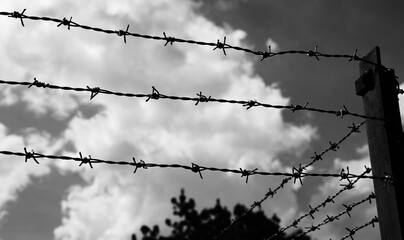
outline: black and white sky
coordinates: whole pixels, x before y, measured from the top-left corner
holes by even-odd
[[[77,156],[79,152],[96,158],[131,161],[132,157],[148,162],[190,164],[228,168],[291,172],[292,167],[309,162],[314,152],[320,152],[345,135],[352,123],[360,123],[362,119],[301,111],[293,113],[285,110],[258,108],[246,109],[237,105],[208,103],[196,105],[186,102],[134,99],[98,94],[91,102],[89,94],[45,89],[0,85],[0,150],[23,151],[24,147],[43,153]],[[126,45],[120,37],[75,28],[57,27],[54,23],[25,20],[23,28],[18,19],[1,16],[0,21],[0,80],[33,81],[34,77],[46,83],[76,87],[94,86],[115,91],[149,93],[153,85],[162,93],[170,95],[193,96],[201,91],[213,97],[247,100],[252,99],[267,103],[284,105],[309,103],[311,107],[338,110],[344,105],[352,112],[362,113],[362,99],[355,94],[354,82],[359,76],[359,62],[340,58],[315,58],[302,55],[282,55],[260,61],[260,57],[228,49],[226,55],[209,47],[176,43],[164,47],[164,42],[128,37]],[[314,50],[316,45],[322,53],[352,54],[358,49],[357,56],[363,56],[376,46],[380,46],[383,65],[394,69],[398,78],[404,74],[404,59],[403,2],[370,0],[346,1],[310,0],[306,1],[276,0],[118,0],[78,1],[70,0],[36,1],[1,0],[0,11],[21,11],[26,8],[26,14],[59,18],[72,16],[74,22],[109,29],[124,29],[129,23],[131,32],[162,36],[163,32],[178,38],[215,42],[225,36],[229,44],[265,51],[270,44],[273,52],[288,50]],[[196,199],[198,209],[213,206],[218,198],[230,208],[237,203],[250,205],[264,196],[268,189],[280,185],[281,177],[250,176],[248,183],[238,175],[204,172],[204,180],[192,172],[169,169],[139,169],[135,175],[129,167],[94,164],[94,169],[71,162],[41,159],[39,165],[32,161],[25,163],[23,158],[0,155],[0,240],[32,239],[85,240],[127,239],[144,224],[164,224],[164,219],[172,214],[170,199],[184,188],[187,195]],[[281,225],[286,225],[340,189],[339,179],[311,177],[303,180],[303,184],[289,184],[273,198],[263,202],[262,209],[270,216],[275,213],[282,219]],[[365,165],[370,166],[365,129],[361,133],[353,136],[341,145],[339,150],[326,155],[322,161],[314,165],[309,171],[336,173],[348,166],[353,173],[362,173]],[[312,234],[315,239],[339,239],[347,233],[345,227],[351,228],[366,223],[377,214],[375,205],[366,204],[352,211],[352,217],[345,216],[337,223],[328,224]],[[306,219],[300,227],[307,227],[343,210],[342,206],[367,197],[373,190],[372,181],[360,180],[354,189],[339,196],[335,202],[314,215],[316,220]],[[380,239],[378,226],[357,233],[359,239]]]

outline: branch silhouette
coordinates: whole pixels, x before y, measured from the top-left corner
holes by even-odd
[[[186,196],[183,188],[178,198],[173,197],[171,200],[173,207],[173,213],[179,220],[166,219],[165,223],[171,231],[170,235],[166,236],[162,236],[158,224],[151,227],[144,225],[140,228],[142,235],[142,240],[207,240],[212,239],[225,227],[231,223],[232,219],[240,217],[246,210],[246,206],[239,204],[235,206],[232,213],[224,206],[222,206],[220,200],[217,199],[215,206],[211,208],[205,208],[200,211],[196,210],[196,204],[195,200]],[[223,240],[260,240],[268,237],[277,232],[279,229],[280,218],[275,214],[269,219],[262,210],[258,210],[247,216],[243,222],[237,224],[232,232],[222,237]],[[281,239],[288,240],[293,238],[303,231],[299,229],[289,235],[282,234],[275,239]],[[300,240],[310,240],[309,236],[301,236]],[[132,240],[138,240],[136,234],[132,234]]]

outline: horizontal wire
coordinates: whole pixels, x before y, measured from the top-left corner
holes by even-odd
[[[10,81],[0,79],[0,84],[28,86],[28,88],[34,86],[40,88],[45,88],[57,90],[81,92],[91,92],[90,101],[99,94],[104,94],[113,95],[121,97],[138,98],[146,98],[146,103],[151,99],[157,100],[164,99],[186,101],[192,101],[197,105],[202,102],[204,103],[215,102],[241,105],[248,108],[247,110],[253,107],[260,106],[265,108],[282,109],[292,110],[292,114],[297,111],[308,111],[328,114],[343,118],[345,116],[351,116],[366,119],[383,121],[382,119],[375,117],[363,115],[351,112],[344,106],[342,110],[329,110],[307,107],[307,103],[305,106],[290,104],[292,105],[277,105],[265,103],[261,103],[255,100],[238,100],[207,97],[200,92],[197,97],[175,96],[161,94],[153,85],[151,93],[129,93],[117,92],[99,88],[100,87],[89,87],[85,88],[54,85],[52,84],[42,82],[34,78],[33,82]]]
[[[379,67],[386,68],[382,65],[364,59],[356,55],[357,49],[353,55],[343,54],[327,54],[318,52],[316,47],[314,51],[291,50],[276,52],[271,52],[270,45],[268,51],[256,51],[246,48],[230,45],[226,43],[226,38],[225,36],[223,42],[218,39],[216,43],[182,39],[174,37],[167,37],[165,33],[163,37],[128,32],[129,24],[125,30],[111,30],[82,25],[65,18],[62,19],[24,15],[25,9],[20,13],[16,11],[12,12],[0,12],[0,15],[5,15],[11,17],[20,19],[22,26],[25,26],[23,20],[25,19],[56,22],[58,26],[65,25],[70,30],[71,27],[75,27],[110,34],[115,34],[123,37],[126,44],[126,36],[130,36],[148,39],[166,41],[165,45],[176,42],[201,45],[214,47],[214,49],[222,49],[224,54],[226,55],[225,49],[232,49],[254,54],[262,57],[261,61],[271,57],[289,54],[299,54],[314,57],[319,61],[319,57],[342,58],[350,59],[348,61],[362,61]],[[84,89],[58,86],[48,84],[42,85],[38,82],[19,85],[25,85],[57,89],[79,91],[91,91],[91,99],[99,93],[130,97],[138,97],[149,98],[146,100],[165,98],[173,100],[194,101],[196,105],[200,102],[215,102],[241,104],[250,108],[256,106],[261,106],[269,108],[274,108],[289,109],[293,112],[300,110],[305,110],[323,113],[327,113],[342,117],[346,115],[350,115],[367,119],[383,120],[378,118],[366,116],[349,112],[344,105],[344,110],[335,111],[319,109],[298,105],[283,106],[260,103],[254,100],[245,101],[209,98],[200,94],[198,98],[171,96],[161,94],[153,87],[153,94],[135,94],[114,92],[97,88],[91,88]],[[80,165],[84,163],[102,163],[126,165],[133,165],[137,168],[158,167],[167,167],[182,168],[194,171],[200,166],[193,164],[192,167],[175,164],[157,164],[147,163],[140,164],[136,163],[106,161],[97,159],[83,158],[80,152],[80,158],[74,158],[63,156],[55,156],[32,153],[32,156],[36,162],[35,157],[39,158],[43,157],[56,159],[58,157],[63,160],[70,160],[81,161]],[[254,208],[259,205],[270,196],[272,196],[289,181],[299,179],[301,182],[301,177],[311,176],[334,177],[341,177],[342,174],[313,174],[303,173],[301,170],[311,165],[318,160],[320,160],[323,154],[316,154],[312,162],[304,167],[294,168],[293,174],[287,173],[278,174],[288,176],[274,192],[270,190],[262,201],[253,204]],[[204,169],[196,172],[200,172],[204,170],[240,173],[245,176],[256,175],[273,175],[272,173],[262,174],[265,172],[249,171],[243,170],[207,168],[201,167]],[[352,229],[347,236],[352,238],[352,235],[358,230],[376,222],[377,217],[363,226]],[[332,145],[330,142],[331,146],[328,150],[334,150],[340,144]],[[30,153],[19,153],[18,155],[28,158]],[[1,81],[1,83],[12,84],[10,81]],[[13,153],[6,151],[1,151],[2,154]],[[353,177],[360,178],[351,174],[346,179]],[[385,177],[378,177],[385,180]]]
[[[24,147],[24,152],[17,152],[0,150],[0,154],[5,155],[12,155],[25,157],[25,163],[29,159],[33,159],[38,165],[39,163],[38,159],[43,158],[58,160],[76,161],[80,162],[80,166],[83,164],[89,164],[92,169],[94,164],[100,163],[112,165],[134,166],[136,172],[138,168],[146,169],[151,168],[177,168],[188,170],[199,174],[202,180],[202,172],[206,171],[239,174],[243,177],[246,177],[246,183],[248,183],[248,177],[253,175],[270,176],[293,176],[293,173],[281,172],[271,172],[257,171],[257,168],[253,170],[239,169],[233,169],[210,167],[203,166],[193,163],[191,165],[173,164],[147,163],[143,160],[136,162],[136,158],[132,158],[133,162],[107,160],[92,158],[90,154],[89,157],[83,157],[80,151],[79,153],[79,157],[74,157],[59,155],[49,155],[38,153],[33,150],[29,153]],[[367,176],[351,174],[347,176],[343,174],[334,173],[306,173],[301,176],[304,177],[334,177],[347,179],[354,178],[365,178],[385,180],[385,177],[377,176]]]
[[[364,121],[357,125],[353,124],[353,126],[347,128],[351,129],[347,134],[338,141],[334,143],[329,142],[330,146],[324,150],[319,154],[315,152],[313,157],[311,157],[312,161],[305,165],[304,167],[300,166],[297,168],[293,166],[292,176],[288,176],[282,180],[281,184],[273,190],[270,187],[269,190],[262,199],[253,203],[248,210],[245,211],[240,217],[236,219],[229,225],[222,230],[214,239],[219,239],[225,235],[231,228],[239,222],[246,216],[252,212],[255,208],[262,205],[262,203],[270,197],[273,198],[274,195],[278,193],[279,190],[283,188],[285,184],[289,182],[293,178],[295,183],[298,179],[302,185],[303,184],[301,179],[304,170],[305,170],[316,162],[322,160],[323,155],[330,151],[337,151],[341,143],[345,141],[354,133],[360,133],[359,128],[366,122]],[[392,181],[390,176],[385,176],[384,181],[386,182],[390,180]],[[341,175],[343,172],[345,177],[348,174],[344,171],[341,171]],[[343,176],[341,179],[346,179]]]
[[[217,40],[217,42],[208,42],[184,39],[176,37],[168,36],[163,31],[163,36],[156,36],[131,32],[129,32],[129,25],[127,25],[126,30],[118,30],[104,29],[80,24],[73,21],[71,16],[69,20],[66,18],[61,19],[42,16],[30,16],[24,14],[26,10],[25,8],[21,13],[17,11],[9,12],[0,12],[1,15],[19,19],[23,27],[25,27],[23,19],[27,19],[37,21],[44,21],[57,23],[57,27],[64,25],[70,30],[72,28],[79,28],[107,34],[117,35],[119,37],[123,37],[126,44],[127,40],[126,36],[131,36],[137,38],[142,38],[152,40],[164,41],[166,47],[169,43],[171,46],[174,42],[192,44],[214,47],[213,51],[220,48],[226,56],[226,49],[231,49],[248,53],[259,56],[261,57],[261,61],[265,59],[288,54],[294,54],[305,55],[309,57],[314,57],[319,61],[320,57],[329,58],[342,58],[347,59],[350,61],[361,61],[386,69],[383,65],[367,60],[363,57],[357,56],[357,49],[355,50],[353,55],[347,54],[332,54],[322,53],[318,51],[317,45],[314,50],[288,50],[276,52],[271,52],[271,46],[269,46],[267,51],[258,51],[238,46],[233,46],[227,43],[226,42],[226,37],[224,37],[223,41]]]
[[[336,215],[332,216],[326,216],[328,217],[322,221],[324,222],[318,223],[320,224],[309,226],[311,227],[306,227],[307,230],[297,235],[293,238],[290,240],[298,239],[303,236],[308,234],[308,233],[320,230],[320,226],[321,227],[332,222],[339,220],[340,217],[346,214],[350,217],[352,217],[351,216],[350,212],[356,207],[366,202],[372,203],[372,201],[371,200],[376,198],[376,195],[372,192],[369,196],[357,202],[347,205],[343,204],[345,210]]]
[[[277,233],[274,234],[268,238],[269,240],[281,235],[287,230],[292,227],[297,227],[298,224],[305,218],[309,216],[313,219],[314,219],[313,213],[314,215],[314,213],[319,211],[319,209],[324,208],[329,203],[334,203],[334,201],[339,195],[348,190],[349,190],[353,189],[356,183],[361,179],[366,177],[366,174],[368,174],[371,172],[371,168],[369,168],[365,166],[365,171],[357,178],[353,181],[351,181],[345,177],[351,173],[349,173],[349,169],[347,166],[347,172],[344,171],[344,168],[341,172],[341,177],[340,181],[345,179],[348,180],[348,184],[341,184],[342,188],[332,196],[328,196],[324,201],[313,208],[309,205],[310,211],[309,211],[293,221],[291,224],[285,227],[279,229]]]

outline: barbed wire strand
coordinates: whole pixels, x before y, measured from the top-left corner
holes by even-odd
[[[320,227],[335,221],[340,220],[340,217],[346,214],[350,217],[351,217],[351,213],[350,212],[356,207],[368,201],[371,205],[372,203],[372,199],[376,199],[376,195],[372,192],[369,196],[357,202],[347,205],[343,204],[345,210],[344,210],[338,214],[333,216],[328,216],[320,223],[316,225],[313,225],[309,227],[306,227],[307,230],[297,235],[293,238],[290,240],[298,239],[303,236],[308,234],[308,233],[320,230]]]
[[[219,49],[223,51],[224,55],[226,55],[226,49],[231,49],[248,53],[259,56],[261,57],[261,61],[265,59],[283,55],[292,54],[305,55],[309,57],[313,57],[319,60],[322,58],[341,58],[348,59],[348,61],[361,61],[386,69],[383,65],[367,60],[363,57],[358,57],[356,48],[353,54],[332,54],[322,53],[318,51],[318,46],[315,46],[314,50],[288,50],[276,52],[271,52],[271,46],[269,45],[267,51],[258,51],[238,46],[234,46],[226,43],[226,35],[223,39],[223,41],[217,40],[217,42],[208,42],[184,39],[176,37],[168,36],[163,31],[163,36],[156,36],[131,32],[129,32],[129,24],[127,25],[126,30],[116,30],[104,29],[97,27],[93,27],[85,25],[72,21],[72,17],[60,19],[51,17],[27,15],[25,14],[26,8],[21,12],[16,11],[10,12],[0,12],[0,15],[6,16],[20,20],[22,26],[25,27],[23,19],[27,19],[35,21],[41,21],[57,23],[57,27],[66,26],[69,31],[72,28],[80,28],[85,30],[89,30],[102,33],[116,35],[124,38],[124,43],[128,42],[126,36],[131,36],[137,38],[141,38],[151,40],[165,41],[164,46],[171,45],[174,43],[183,43],[214,47],[213,50]]]
[[[256,171],[259,169],[250,170],[239,168],[241,169],[233,169],[210,167],[202,166],[191,162],[191,166],[176,163],[172,164],[148,163],[141,159],[138,163],[133,156],[132,162],[124,161],[104,160],[102,159],[92,158],[90,154],[89,157],[83,157],[81,152],[79,152],[79,157],[74,157],[59,155],[49,155],[38,153],[32,150],[29,153],[24,146],[24,152],[0,151],[0,154],[5,155],[23,156],[26,163],[29,159],[33,159],[38,165],[39,163],[38,159],[44,158],[58,160],[67,160],[80,162],[80,166],[84,164],[89,164],[92,169],[94,164],[100,163],[114,165],[132,166],[135,167],[135,174],[139,168],[143,169],[156,168],[170,168],[179,169],[177,168],[188,170],[194,173],[198,173],[201,179],[203,179],[202,172],[206,171],[239,174],[243,177],[246,177],[246,183],[248,183],[248,178],[253,175],[270,176],[292,176],[294,173],[282,172],[274,172]],[[305,173],[303,177],[330,177],[350,179],[353,178],[366,178],[383,180],[387,177],[375,176],[367,176],[351,174],[351,172],[347,177],[345,174],[331,173]]]
[[[231,222],[231,224],[223,229],[214,239],[219,239],[235,225],[239,222],[246,216],[252,212],[255,208],[262,205],[262,203],[270,197],[272,198],[279,190],[283,188],[285,184],[289,182],[293,178],[295,183],[298,179],[302,185],[302,175],[303,171],[316,162],[322,160],[323,155],[330,151],[338,151],[340,144],[350,137],[354,133],[360,133],[360,127],[367,121],[363,121],[358,125],[352,124],[354,125],[347,128],[352,129],[343,137],[338,141],[334,143],[329,142],[330,146],[324,150],[319,154],[315,152],[313,157],[311,157],[312,161],[307,164],[303,167],[300,164],[299,168],[293,167],[293,176],[289,176],[283,179],[280,185],[273,190],[270,187],[269,190],[262,199],[253,203],[248,210],[243,213],[240,217]]]
[[[63,86],[55,85],[39,81],[35,77],[33,82],[10,81],[0,79],[0,84],[28,86],[28,88],[34,86],[38,88],[46,88],[54,90],[72,91],[79,92],[91,92],[90,99],[91,100],[99,94],[105,94],[131,98],[146,98],[146,103],[152,99],[155,100],[164,99],[195,102],[195,104],[212,102],[234,104],[241,105],[248,108],[247,110],[253,107],[260,106],[265,108],[280,109],[284,109],[291,110],[293,114],[297,111],[308,111],[328,114],[343,118],[345,116],[351,116],[366,119],[383,121],[382,119],[351,112],[344,105],[342,110],[326,110],[324,109],[307,107],[307,102],[304,106],[291,104],[292,105],[277,105],[259,102],[255,100],[238,100],[207,97],[201,93],[196,93],[197,97],[176,96],[162,94],[152,85],[152,93],[129,93],[117,92],[99,88],[100,87],[91,87],[87,86],[86,88]]]
[[[372,227],[375,227],[375,223],[378,223],[379,221],[378,217],[376,215],[372,220],[367,223],[360,226],[356,227],[352,229],[350,229],[346,227],[346,229],[349,233],[340,239],[343,240],[349,238],[351,238],[351,240],[354,240],[353,236],[360,230],[369,226],[372,225]]]
[[[340,189],[340,190],[333,195],[332,196],[328,196],[324,201],[313,208],[309,205],[310,210],[309,211],[293,221],[292,222],[291,224],[285,227],[279,229],[278,232],[269,237],[268,240],[270,240],[276,237],[281,235],[285,232],[290,228],[294,227],[296,228],[301,221],[305,218],[309,216],[313,219],[314,219],[313,213],[314,215],[314,213],[319,211],[319,209],[324,208],[329,203],[334,203],[334,201],[339,195],[348,190],[349,190],[353,189],[356,183],[365,176],[371,172],[371,168],[369,168],[365,166],[365,170],[359,177],[352,181],[351,180],[346,178],[349,174],[350,175],[349,171],[349,167],[347,167],[347,170],[343,169],[340,171],[341,177],[340,181],[342,180],[346,180],[349,182],[346,184],[339,185],[344,187]]]

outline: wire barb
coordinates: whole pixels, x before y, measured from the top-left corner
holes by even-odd
[[[323,160],[322,157],[322,155],[321,154],[317,154],[317,152],[315,152],[313,157],[310,158],[314,160],[312,161],[316,161]]]
[[[90,100],[92,100],[95,96],[99,94],[101,89],[98,87],[90,88],[88,85],[87,88],[91,93]]]
[[[135,174],[136,173],[138,168],[148,169],[147,168],[147,166],[145,162],[141,159],[139,162],[140,163],[137,163],[135,157],[132,157],[133,163],[134,161],[135,169],[133,173]]]
[[[197,96],[199,97],[196,103],[194,104],[197,105],[201,102],[208,102],[211,98],[211,96],[207,97],[200,92],[199,95],[197,92]]]
[[[219,42],[221,41],[218,39],[215,47],[213,50],[220,49],[222,49],[225,56],[226,54],[227,56],[225,49],[226,48],[227,48],[226,40],[226,36],[225,35],[223,42]]]
[[[330,202],[335,203],[333,198],[330,196],[326,197],[328,198],[320,205],[324,208],[325,207],[327,203],[332,203]]]
[[[357,56],[357,53],[358,49],[355,49],[354,54],[352,56],[349,60],[349,62],[354,61],[352,60],[359,61],[361,60],[361,58]]]
[[[201,167],[198,165],[194,163],[190,163],[192,164],[191,167],[192,172],[199,173],[200,178],[203,179],[201,172]]]
[[[277,54],[273,54],[271,51],[271,45],[268,46],[268,51],[266,52],[260,52],[260,55],[262,55],[262,57],[260,61],[263,61],[265,59],[273,56]]]
[[[343,206],[347,209],[345,210],[349,217],[352,217],[350,213],[350,210],[351,212],[353,207],[350,205],[343,204]]]
[[[25,14],[26,9],[25,9],[20,13],[17,11],[15,11],[11,13],[10,12],[8,16],[14,18],[19,18],[21,23],[24,28],[25,26],[23,20],[24,12]]]
[[[341,169],[340,175],[341,177],[340,181],[344,180],[345,179],[349,179],[349,174],[350,176],[349,171],[349,167],[346,167],[347,171],[345,173],[345,169]]]
[[[308,104],[308,101],[304,106],[298,105],[294,105],[292,104],[290,105],[292,113],[294,113],[296,111],[302,110],[306,109],[306,108]]]
[[[310,204],[309,206],[310,210],[309,213],[310,217],[314,220],[314,216],[313,215],[314,213],[319,211],[318,208],[314,207],[316,208],[312,208]]]
[[[64,17],[62,21],[60,21],[60,23],[56,26],[59,27],[62,25],[64,25],[68,27],[68,29],[69,31],[72,23],[71,19],[72,21],[72,17],[71,16],[69,20],[68,20],[65,18]]]
[[[246,103],[242,105],[248,108],[245,108],[248,110],[253,107],[256,106],[260,105],[259,104],[256,100],[250,100]]]
[[[330,150],[334,151],[338,151],[336,150],[340,148],[338,143],[332,143],[330,140],[329,142],[330,146]]]
[[[307,54],[309,57],[313,57],[314,56],[319,62],[320,60],[318,56],[320,56],[320,55],[317,50],[318,48],[318,46],[315,46],[315,50],[314,51],[310,50],[309,50]]]
[[[173,45],[173,44],[176,40],[176,38],[172,37],[167,37],[165,32],[163,32],[164,38],[164,39],[166,42],[164,46],[167,46],[168,44]]]
[[[350,114],[350,113],[345,105],[343,105],[343,109],[339,110],[336,114],[336,115],[341,117],[341,119],[345,116]]]
[[[84,157],[83,159],[81,152],[79,152],[79,157],[80,155],[81,162],[79,166],[79,167],[83,165],[84,164],[89,164],[92,169],[93,167],[91,161],[91,155],[87,156],[89,157]]]
[[[128,23],[126,30],[120,30],[116,31],[117,35],[119,36],[123,36],[124,38],[124,42],[126,45],[127,41],[126,36],[127,35],[129,34],[128,29],[129,31],[129,26],[130,26]]]
[[[246,177],[246,183],[248,183],[248,179],[250,175],[254,175],[258,169],[258,168],[253,169],[255,170],[248,170],[240,168],[241,176],[242,177]]]
[[[25,162],[27,162],[29,158],[30,159],[32,158],[38,165],[39,163],[36,158],[35,155],[35,154],[34,150],[31,150],[31,152],[28,152],[24,146],[25,158]]]
[[[360,127],[355,125],[355,123],[352,123],[352,126],[348,126],[349,129],[351,129],[351,132],[354,133],[360,133],[359,127],[360,129]]]
[[[152,87],[152,92],[148,97],[146,100],[147,103],[150,99],[152,99],[158,100],[160,98],[160,94],[158,90],[153,86]]]
[[[36,79],[36,77],[34,77],[34,82],[33,82],[27,87],[29,88],[33,87],[31,86],[41,87],[45,88],[49,86],[49,84],[45,84],[44,82],[41,82]]]
[[[272,190],[270,187],[269,189],[265,196],[268,197],[274,198],[272,197],[277,193],[273,191]]]
[[[320,227],[318,226],[316,226],[312,224],[312,226],[310,227],[306,227],[306,229],[307,229],[311,232],[318,230],[320,230]]]
[[[299,168],[293,167],[292,170],[292,176],[294,179],[294,184],[295,184],[297,179],[299,179],[299,180],[301,184],[302,185],[303,185],[302,181],[302,177],[303,171],[306,169],[300,165],[302,164],[299,164]]]

